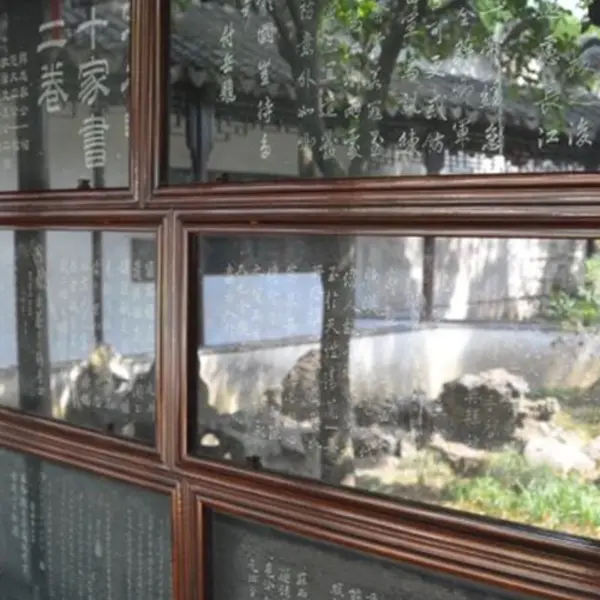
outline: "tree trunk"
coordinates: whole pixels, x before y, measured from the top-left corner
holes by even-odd
[[[320,415],[321,477],[324,482],[334,485],[354,485],[354,454],[351,434],[352,422],[352,408],[350,384],[350,346],[354,327],[355,307],[355,239],[351,236],[326,236],[319,245],[326,260],[321,277],[324,295],[323,302],[323,321],[321,339],[321,365],[319,379]]]

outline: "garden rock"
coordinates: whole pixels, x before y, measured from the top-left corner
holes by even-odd
[[[386,397],[357,399],[351,398],[354,422],[358,428],[379,427],[393,427],[417,432],[420,445],[424,444],[432,435],[436,427],[437,414],[442,411],[439,403],[432,401],[420,392],[416,392],[407,398]],[[267,403],[273,407],[279,407],[282,413],[298,421],[318,421],[320,400],[319,377],[321,354],[318,349],[311,349],[299,358],[283,379],[280,391],[268,390]]]
[[[437,420],[441,411],[441,407],[438,402],[429,400],[425,395],[420,392],[416,392],[407,398],[384,398],[360,400],[353,406],[356,425],[360,427],[382,426],[394,428],[415,433],[415,441],[422,447],[432,436],[437,427]]]
[[[595,469],[595,463],[583,450],[565,443],[561,440],[550,437],[541,437],[530,440],[524,448],[523,454],[528,463],[532,466],[546,466],[562,474],[574,472],[583,475],[588,475],[593,473]]]
[[[450,442],[446,440],[440,435],[436,435],[430,442],[428,447],[432,450],[437,453],[441,460],[448,465],[454,474],[460,477],[476,477],[482,475],[488,467],[490,459],[490,455],[485,451],[472,448],[467,445],[456,442]]]
[[[321,356],[320,350],[312,349],[300,357],[283,379],[281,386],[281,409],[284,414],[293,418],[298,421],[304,421],[317,418],[319,414],[319,400],[320,396],[319,385],[319,375]]]
[[[353,428],[351,433],[353,444],[355,458],[356,462],[369,463],[369,466],[375,466],[382,461],[386,461],[388,456],[398,456],[399,452],[399,446],[398,441],[394,435],[385,431],[378,427],[357,427]]]
[[[475,374],[467,374],[453,381],[444,384],[439,399],[445,417],[443,421],[445,437],[449,440],[482,449],[493,449],[511,442],[518,438],[518,431],[528,420],[541,421],[550,421],[559,409],[558,402],[552,398],[533,400],[527,397],[529,387],[525,379],[510,373],[504,369],[494,369]]]

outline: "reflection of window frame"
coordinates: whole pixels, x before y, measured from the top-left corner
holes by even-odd
[[[210,511],[215,508],[391,559],[407,562],[527,593],[572,600],[599,598],[600,569],[596,545],[576,539],[480,519],[435,507],[358,494],[346,489],[330,489],[313,482],[262,473],[197,459],[188,452],[197,410],[194,386],[197,381],[197,347],[190,343],[190,332],[200,331],[201,285],[193,238],[194,234],[229,236],[347,233],[361,235],[424,235],[423,321],[433,318],[435,236],[468,235],[481,236],[532,235],[596,237],[599,224],[597,193],[600,177],[589,174],[555,174],[436,177],[384,177],[377,179],[256,181],[264,178],[241,172],[218,184],[190,185],[187,169],[177,171],[176,185],[158,188],[158,171],[167,168],[167,82],[169,74],[167,2],[137,1],[132,8],[131,87],[131,189],[101,189],[54,191],[35,190],[4,194],[0,215],[12,227],[103,229],[147,231],[149,227],[159,233],[156,248],[157,303],[160,320],[156,328],[158,340],[157,452],[149,451],[130,443],[0,408],[1,444],[157,490],[173,498],[173,599],[200,595],[204,580],[210,580],[210,560],[216,560],[205,543],[210,530]],[[204,274],[222,273],[228,261],[221,257],[205,267]],[[223,174],[207,173],[210,183]],[[20,170],[24,174],[33,165],[22,163]],[[43,249],[43,238],[31,241]],[[39,305],[46,303],[40,291]]]

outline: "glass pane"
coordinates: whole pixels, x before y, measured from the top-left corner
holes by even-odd
[[[596,484],[600,449],[600,260],[594,240],[335,236],[259,236],[249,237],[205,237],[199,240],[202,331],[199,340],[198,431],[191,442],[199,456],[227,460],[255,469],[266,469],[402,499],[407,499],[595,538],[600,537],[600,492]]]
[[[129,116],[128,109],[130,0],[80,0],[76,1],[32,0],[25,2],[5,0],[0,7],[0,191],[27,191],[53,189],[82,189],[127,187],[129,182]]]
[[[537,172],[596,171],[598,167],[600,101],[596,93],[599,72],[595,60],[600,39],[600,22],[594,2],[579,5],[565,0],[550,0],[534,4],[470,2],[449,3],[408,1],[400,4],[381,1],[325,2],[310,0],[172,1],[169,152],[163,175],[166,183],[233,181],[268,179]]]
[[[393,562],[331,544],[313,540],[270,527],[214,512],[210,555],[212,559],[212,577],[208,578],[210,588],[207,595],[215,600],[238,600],[257,597],[274,597],[283,599],[306,598],[341,600],[389,600],[393,598],[439,600],[532,600],[532,596],[525,596],[447,576],[442,576],[431,570],[418,569],[405,564]]]
[[[34,457],[0,449],[0,551],[0,589],[7,600],[30,600],[37,598],[64,600],[73,598],[134,599],[150,598],[158,600],[167,600],[172,597],[170,497],[72,469],[61,467]]]
[[[0,313],[0,405],[25,411],[153,444],[155,439],[155,288],[155,234],[143,232],[32,230],[24,231],[0,230]]]

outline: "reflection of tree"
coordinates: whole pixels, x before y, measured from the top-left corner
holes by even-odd
[[[235,0],[240,11],[254,10],[264,19],[269,18],[276,29],[278,52],[290,68],[299,135],[301,174],[305,177],[358,177],[374,174],[388,147],[393,143],[384,114],[398,114],[407,140],[415,127],[420,148],[406,147],[411,159],[459,148],[421,147],[440,125],[452,134],[458,123],[434,121],[410,112],[397,92],[398,81],[411,82],[418,88],[433,78],[428,67],[450,60],[463,65],[483,60],[492,74],[488,92],[491,99],[480,101],[479,111],[491,116],[485,124],[477,123],[479,139],[476,151],[502,154],[511,143],[515,155],[537,149],[537,132],[523,130],[507,142],[505,138],[505,105],[516,99],[540,106],[540,129],[553,132],[552,139],[565,146],[569,134],[565,129],[564,109],[582,84],[591,85],[590,77],[577,60],[580,25],[571,12],[560,7],[556,0],[540,0],[531,4],[520,0],[258,0]],[[330,483],[338,483],[347,476],[341,466],[345,459],[350,395],[348,376],[349,345],[354,322],[354,244],[350,236],[322,244],[326,261],[323,276],[324,299],[321,372],[322,438],[325,449],[323,475]],[[345,160],[331,151],[339,128],[344,129]],[[179,8],[189,6],[184,0],[177,1]],[[518,137],[526,131],[524,142]]]
[[[567,26],[558,36],[558,26],[570,23],[563,13],[560,19],[550,16],[559,6],[550,2],[539,2],[536,9],[517,1],[469,3],[465,0],[450,0],[446,2],[376,2],[372,0],[317,0],[313,2],[287,0],[268,4],[268,9],[279,34],[279,52],[289,65],[294,78],[297,106],[307,108],[301,121],[301,136],[308,136],[309,143],[302,147],[305,162],[312,161],[324,177],[358,176],[371,174],[378,148],[374,141],[384,140],[379,111],[390,103],[394,75],[411,68],[410,57],[425,58],[435,56],[437,60],[449,57],[457,42],[465,39],[464,27],[471,28],[472,52],[489,53],[489,40],[502,33],[502,54],[495,57],[509,78],[525,70],[541,43],[555,36],[557,67],[573,57],[574,37]],[[349,356],[354,317],[354,288],[351,273],[354,268],[354,243],[348,238],[339,238],[326,253],[328,263],[323,275],[324,301],[322,341],[321,396],[321,439],[324,447],[323,478],[330,483],[340,483],[348,478],[348,456],[351,452],[349,429],[350,421]],[[306,78],[319,82],[325,60],[347,88],[342,94],[327,90],[336,106],[336,111],[351,115],[347,127],[356,133],[354,155],[346,166],[327,152],[328,127],[323,112],[325,99],[320,85],[305,85]],[[433,46],[430,39],[435,28],[447,31]],[[497,17],[489,17],[494,9]]]

